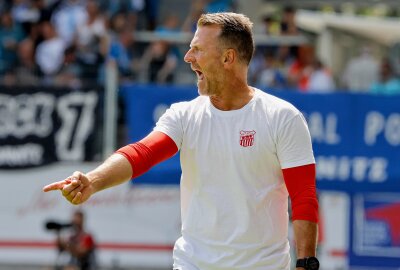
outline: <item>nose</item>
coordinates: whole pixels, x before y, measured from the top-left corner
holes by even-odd
[[[189,49],[185,55],[184,57],[184,61],[187,63],[190,63],[194,62],[194,58],[192,53],[192,49]]]

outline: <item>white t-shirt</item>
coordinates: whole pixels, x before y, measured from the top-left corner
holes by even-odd
[[[256,89],[255,94],[251,101],[241,109],[230,111],[219,111],[210,102],[209,97],[200,96],[191,101],[173,104],[159,120],[154,130],[163,132],[173,139],[180,151],[182,173],[181,180],[181,203],[182,237],[177,240],[174,250],[174,269],[193,270],[221,270],[225,269],[268,270],[289,269],[290,263],[289,246],[287,238],[288,232],[288,194],[283,178],[282,169],[314,163],[310,136],[305,120],[297,109],[287,102]]]

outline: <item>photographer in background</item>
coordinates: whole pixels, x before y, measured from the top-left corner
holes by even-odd
[[[74,212],[72,217],[71,224],[71,228],[70,232],[67,237],[62,237],[60,233],[57,233],[57,245],[61,253],[68,253],[69,257],[65,268],[62,269],[67,270],[91,270],[96,268],[95,255],[95,242],[93,236],[89,233],[85,231],[84,226],[84,213],[78,210]]]

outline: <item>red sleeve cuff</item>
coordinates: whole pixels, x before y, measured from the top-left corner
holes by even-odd
[[[315,164],[310,164],[302,166],[284,169],[282,170],[284,178],[285,183],[288,190],[292,205],[292,220],[305,220],[313,222],[318,222],[318,203],[316,191],[316,180],[315,182],[316,171]]]
[[[127,158],[131,165],[133,173],[132,178],[138,177],[149,170],[153,166],[171,157],[176,153],[177,153],[178,149],[174,141],[167,135],[161,132],[156,131],[151,133],[146,137],[140,141],[136,143],[130,144],[115,151]]]

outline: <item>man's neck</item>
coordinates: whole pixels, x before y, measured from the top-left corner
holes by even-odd
[[[243,107],[250,102],[253,97],[255,92],[253,88],[247,85],[243,85],[242,87],[232,88],[232,90],[223,92],[221,94],[217,95],[210,96],[210,101],[214,107],[220,110],[224,111],[237,110]]]

